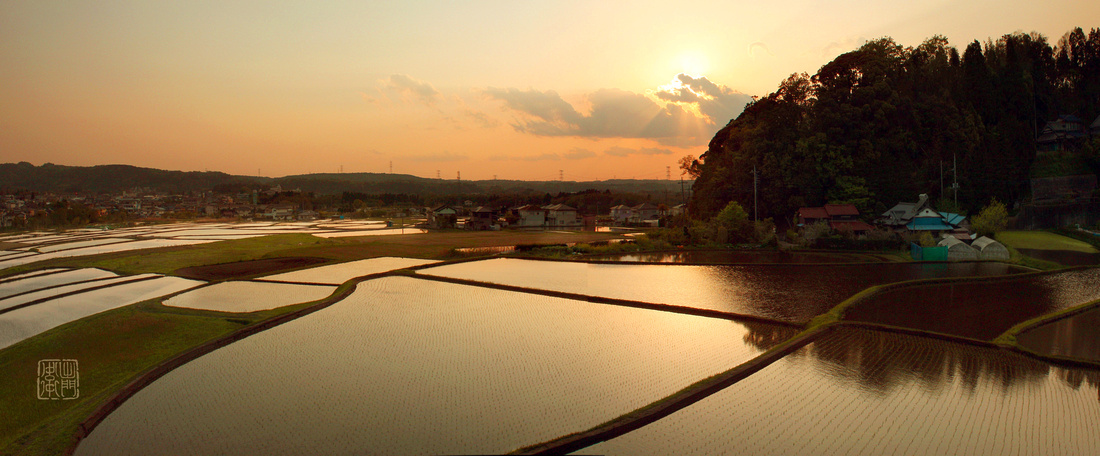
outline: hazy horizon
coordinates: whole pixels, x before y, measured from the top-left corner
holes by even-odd
[[[685,4],[560,2],[554,3],[477,2],[416,4],[197,2],[170,5],[140,2],[14,2],[0,3],[0,63],[7,71],[0,73],[0,161],[83,166],[118,164],[182,171],[219,171],[239,175],[281,176],[320,173],[391,172],[429,178],[476,180],[554,180],[659,179],[679,177],[676,160],[687,154],[700,155],[715,132],[736,116],[751,97],[769,94],[791,73],[816,72],[821,65],[869,40],[889,35],[902,46],[915,46],[933,35],[944,35],[960,52],[971,40],[987,41],[1015,31],[1040,32],[1053,44],[1074,27],[1093,27],[1080,19],[1100,16],[1100,4],[1000,2],[888,2],[797,2],[782,10],[757,2],[694,2]]]

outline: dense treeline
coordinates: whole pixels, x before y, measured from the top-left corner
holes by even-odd
[[[904,47],[887,38],[871,41],[856,50],[839,56],[812,75],[792,74],[775,92],[758,99],[715,135],[701,159],[683,166],[698,176],[690,206],[694,218],[710,218],[732,200],[753,211],[753,166],[759,173],[759,216],[788,221],[800,206],[842,202],[855,203],[866,216],[880,214],[898,201],[915,201],[919,193],[928,193],[948,206],[955,196],[950,188],[952,161],[957,158],[959,207],[974,213],[993,198],[1013,204],[1027,195],[1029,170],[1036,155],[1036,135],[1046,122],[1071,113],[1089,123],[1100,113],[1100,28],[1087,33],[1078,27],[1051,45],[1043,35],[1015,33],[987,43],[971,42],[961,53],[941,36],[932,37],[917,47]],[[945,184],[941,195],[941,168]]]

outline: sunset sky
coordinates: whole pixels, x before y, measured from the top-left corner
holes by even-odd
[[[653,2],[573,1],[301,1],[4,1],[0,4],[0,161],[73,165],[122,164],[177,170],[206,170],[265,176],[334,172],[390,172],[442,178],[557,180],[598,180],[614,178],[665,178],[668,165],[677,179],[676,160],[686,154],[700,155],[715,132],[737,115],[752,95],[766,95],[793,72],[814,73],[821,65],[871,39],[887,36],[911,47],[938,33],[961,50],[972,40],[986,41],[1017,30],[1042,32],[1052,44],[1073,27],[1100,27],[1100,2],[1066,1],[701,1]]]

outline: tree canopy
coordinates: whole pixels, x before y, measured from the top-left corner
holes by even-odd
[[[815,75],[794,74],[782,82],[775,92],[757,99],[716,134],[701,157],[680,163],[682,169],[697,176],[690,208],[694,218],[711,218],[732,200],[748,206],[752,201],[752,167],[758,168],[760,216],[788,220],[800,206],[833,203],[854,203],[864,215],[877,215],[899,201],[915,200],[919,193],[929,193],[936,199],[953,198],[951,169],[957,159],[958,199],[960,208],[980,208],[993,199],[1011,203],[1022,200],[1028,190],[1029,171],[1036,154],[1036,135],[1046,121],[1071,113],[1090,123],[1100,112],[1100,28],[1086,33],[1077,27],[1052,46],[1043,35],[1014,33],[986,43],[970,42],[961,53],[942,36],[935,36],[915,47],[903,47],[889,38],[874,40],[825,64]],[[946,184],[941,193],[941,174]]]

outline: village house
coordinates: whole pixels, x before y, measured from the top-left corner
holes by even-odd
[[[803,207],[798,210],[798,226],[804,226],[820,222],[827,223],[832,230],[850,230],[854,233],[861,234],[873,229],[873,226],[859,219],[859,210],[852,204],[827,204],[822,207]]]
[[[513,226],[522,228],[527,227],[542,227],[546,225],[547,217],[547,210],[537,205],[527,205],[516,209],[516,211],[518,218]]]
[[[476,230],[481,231],[495,229],[499,229],[499,226],[496,221],[496,211],[490,208],[479,206],[471,212],[471,215],[464,225],[467,230]]]
[[[428,225],[433,228],[454,228],[457,223],[457,212],[455,208],[447,205],[442,205],[427,211],[428,219]]]
[[[1055,120],[1046,123],[1036,139],[1036,147],[1039,152],[1052,152],[1077,150],[1082,142],[1088,137],[1089,131],[1081,119],[1073,115],[1061,115]],[[1099,118],[1094,123],[1100,122]]]
[[[632,208],[628,206],[620,204],[610,208],[610,215],[616,225],[623,225],[627,224],[632,216],[633,212]]]
[[[582,221],[578,216],[576,209],[564,204],[556,204],[543,207],[543,209],[547,210],[546,219],[548,227],[576,227],[582,225]]]

